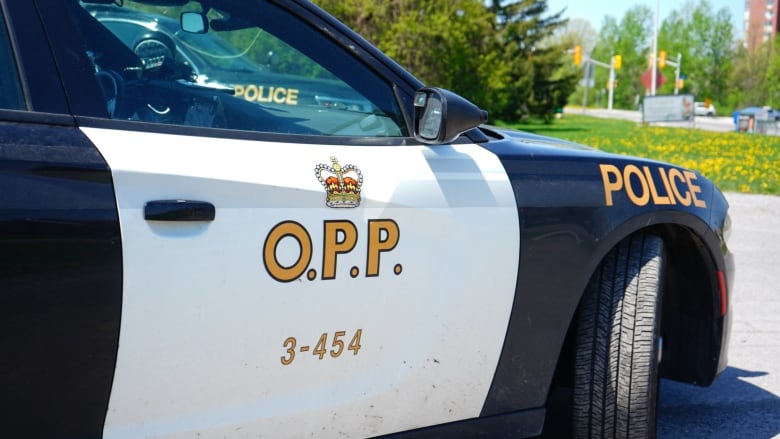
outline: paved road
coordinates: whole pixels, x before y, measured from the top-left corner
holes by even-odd
[[[780,197],[727,193],[730,204],[733,229],[729,244],[736,257],[736,276],[732,299],[733,321],[728,368],[709,389],[667,381],[662,381],[658,434],[659,438],[754,438],[759,439],[780,437]]]
[[[699,129],[711,131],[726,132],[734,131],[734,123],[732,117],[696,117],[693,122],[667,122],[655,123],[652,125],[675,127]],[[641,122],[642,115],[639,111],[623,110],[589,109],[583,112],[582,109],[568,108],[564,112],[574,114],[583,114],[596,117],[630,120],[638,123]],[[774,135],[780,135],[780,124],[775,124],[768,129],[767,134]]]

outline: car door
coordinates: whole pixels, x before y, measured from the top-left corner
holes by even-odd
[[[0,174],[0,374],[0,422],[3,437],[99,437],[103,429],[114,369],[121,308],[121,248],[119,224],[109,169],[102,157],[77,126],[69,110],[62,85],[54,79],[58,74],[33,2],[0,2]]]
[[[301,79],[295,105],[289,99],[291,87],[267,95],[281,102],[255,103],[215,85],[171,83],[169,88],[159,88],[159,77],[139,85],[125,78],[103,90],[132,89],[130,100],[149,99],[150,113],[143,117],[138,110],[120,112],[123,95],[109,96],[105,118],[80,118],[82,130],[97,147],[111,168],[121,226],[123,269],[122,318],[117,362],[104,433],[106,437],[192,437],[196,434],[239,436],[262,432],[278,437],[355,435],[372,436],[479,416],[503,345],[517,279],[519,228],[513,192],[500,162],[492,153],[466,140],[435,147],[420,145],[408,133],[392,83],[317,28],[274,2],[225,2],[219,10],[252,25],[243,30],[251,34],[267,33],[307,58],[307,63],[336,73],[326,79]],[[292,78],[279,70],[258,72],[255,87],[270,91],[274,77]],[[177,120],[178,106],[156,100],[175,88],[173,97],[190,103]],[[100,51],[87,51],[99,81],[105,79]],[[327,83],[328,100],[305,103],[303,98]],[[82,38],[106,34],[82,28]]]

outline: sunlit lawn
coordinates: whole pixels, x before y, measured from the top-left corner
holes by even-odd
[[[604,151],[645,157],[668,162],[698,171],[713,180],[725,191],[771,194],[780,194],[780,137],[732,132],[714,132],[692,129],[643,126],[633,122],[567,114],[565,118],[548,125],[540,123],[509,125],[505,126],[589,145]]]

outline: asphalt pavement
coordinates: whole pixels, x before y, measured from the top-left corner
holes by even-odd
[[[664,380],[661,385],[658,438],[752,438],[759,439],[780,437],[780,197],[773,196],[727,193],[733,225],[729,245],[735,255],[736,273],[731,305],[733,316],[729,355],[729,366],[711,387],[703,388]]]

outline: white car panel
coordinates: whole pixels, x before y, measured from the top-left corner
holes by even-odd
[[[513,191],[498,158],[478,145],[426,146],[335,146],[219,139],[83,128],[112,168],[122,232],[124,272],[122,322],[117,365],[104,434],[106,438],[236,436],[243,431],[272,431],[275,437],[372,436],[479,416],[503,345],[515,292],[519,255],[519,227]],[[334,167],[333,157],[346,171],[352,163],[363,175],[359,207],[334,209],[325,205],[326,189],[315,174],[315,166]],[[217,207],[213,222],[161,222],[144,220],[144,206],[148,201],[167,199],[207,200]],[[310,244],[312,258],[299,278],[276,280],[271,272],[289,274]],[[270,245],[273,230],[280,231],[278,245]],[[315,348],[324,337],[326,352]],[[359,346],[348,347],[360,332]]]

